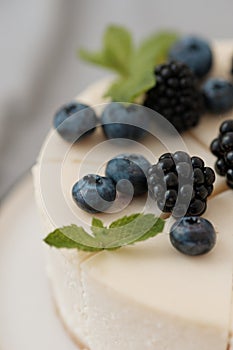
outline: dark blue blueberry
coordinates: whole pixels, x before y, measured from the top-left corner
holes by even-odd
[[[121,154],[110,160],[107,164],[106,170],[105,172],[107,177],[111,178],[117,186],[117,191],[128,194],[132,194],[132,185],[134,190],[134,196],[136,196],[144,193],[148,190],[146,174],[150,164],[146,158],[141,155],[135,154]],[[131,185],[125,181],[119,181],[122,180],[128,180]]]
[[[174,44],[170,51],[169,56],[171,60],[179,61],[184,63],[194,72],[196,76],[201,78],[207,74],[211,68],[213,59],[212,56],[212,52],[208,42],[200,38],[191,36],[186,37],[182,38]]]
[[[199,217],[184,217],[180,220],[174,223],[170,231],[170,239],[172,244],[176,249],[182,253],[193,256],[200,255],[207,253],[213,248],[216,242],[216,233],[212,224],[207,220],[203,218]]]
[[[104,132],[107,138],[112,139],[119,138],[123,138],[128,139],[137,140],[145,136],[148,125],[148,118],[146,109],[141,106],[132,104],[130,105],[124,105],[120,103],[110,103],[104,110],[101,117],[101,121]]]
[[[75,102],[71,102],[61,107],[55,114],[53,123],[55,128],[62,138],[71,143],[78,141],[81,138],[91,133],[95,130],[97,122],[96,114],[93,109],[86,105]]]
[[[230,82],[223,79],[217,78],[209,78],[203,86],[202,90],[203,92],[204,100],[207,110],[215,114],[227,112],[229,110],[233,107],[233,84]]]
[[[109,208],[116,197],[116,190],[115,185],[111,179],[97,175],[93,174],[88,174],[81,179],[76,183],[74,185],[72,189],[72,195],[74,200],[78,206],[82,209],[87,212],[92,213],[104,212]]]

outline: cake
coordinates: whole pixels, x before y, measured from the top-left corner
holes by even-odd
[[[208,207],[203,216],[213,223],[218,233],[217,244],[214,250],[205,256],[189,257],[178,253],[169,243],[169,228],[175,219],[167,218],[164,233],[139,244],[125,247],[118,250],[93,253],[76,250],[51,248],[46,245],[47,270],[56,307],[59,315],[67,330],[81,349],[96,350],[198,350],[226,350],[230,346],[233,329],[232,312],[233,240],[232,190],[227,187],[224,177],[217,176],[214,191],[208,201]],[[103,173],[106,162],[114,156],[125,151],[125,145],[106,144],[106,139],[99,128],[90,138],[86,138],[71,146],[60,137],[55,131],[51,130],[43,145],[36,165],[33,170],[36,200],[43,227],[43,237],[57,228],[65,225],[76,224],[83,227],[88,231],[92,216],[76,206],[70,195],[72,186],[76,180],[88,173]],[[127,152],[139,153],[145,156],[153,163],[163,152],[181,150],[201,157],[207,165],[213,168],[216,159],[209,149],[210,143],[217,135],[219,127],[223,120],[232,118],[233,112],[219,116],[206,115],[196,127],[184,133],[181,139],[172,139],[164,145],[151,136],[146,137],[142,143],[132,141],[127,147]],[[228,64],[232,55],[232,44],[226,41],[218,41],[213,44],[215,61],[212,76],[224,76],[228,74]],[[99,114],[107,100],[102,97],[110,81],[107,79],[94,84],[78,96],[77,100],[92,106]],[[146,196],[142,196],[132,203],[122,202],[123,208],[116,207],[111,213],[95,214],[107,224],[121,216],[143,211],[147,206]],[[161,215],[160,211],[156,209],[156,214]]]

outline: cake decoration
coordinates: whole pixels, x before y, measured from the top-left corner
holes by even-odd
[[[209,78],[205,83],[202,88],[204,99],[205,105],[207,110],[214,114],[217,114],[224,113],[230,110],[233,106],[233,84],[229,81],[225,80],[221,78]]]
[[[178,62],[172,61],[155,67],[156,85],[147,91],[144,105],[156,111],[165,117],[170,123],[174,125],[178,132],[183,132],[197,125],[199,121],[200,117],[203,112],[203,99],[195,77],[192,71],[185,64]]]
[[[146,175],[149,167],[151,165],[147,159],[143,155],[137,154],[129,154],[125,153],[117,156],[112,159],[107,163],[105,173],[108,177],[112,179],[117,186],[117,191],[127,194],[132,194],[132,186],[133,188],[133,196],[137,196],[146,193],[148,190],[147,179]],[[125,180],[131,185],[129,189]]]
[[[212,50],[209,43],[205,40],[199,37],[189,35],[182,38],[177,41],[171,48],[169,54],[169,59],[185,63],[193,72],[198,78],[202,78],[208,74],[211,69],[213,61],[213,57]]]
[[[101,116],[101,123],[105,136],[109,139],[121,138],[135,140],[139,140],[147,135],[146,129],[147,129],[152,118],[151,117],[149,111],[136,104],[117,103],[109,103],[105,108]]]
[[[62,138],[71,143],[74,143],[93,132],[95,130],[97,122],[97,118],[95,113],[93,109],[86,105],[76,102],[71,102],[59,108],[55,114],[53,122],[55,128]]]
[[[100,219],[93,218],[91,227],[92,235],[88,234],[83,228],[73,225],[68,226],[57,229],[48,235],[44,240],[48,245],[58,248],[78,249],[91,252],[96,251],[117,249],[121,247],[143,241],[156,236],[159,233],[163,231],[165,220],[156,217],[152,214],[143,214],[137,213],[129,216],[125,216],[113,222],[107,228]]]
[[[164,32],[156,33],[147,38],[136,48],[128,30],[119,26],[111,25],[105,31],[103,39],[103,46],[101,51],[93,53],[83,49],[79,51],[79,56],[86,61],[95,64],[113,71],[119,75],[119,76],[111,85],[105,93],[105,96],[110,97],[113,102],[133,102],[145,92],[154,86],[156,82],[156,78],[154,74],[154,67],[160,63],[165,62],[168,56],[168,52],[172,44],[177,40],[178,36],[175,32]]]
[[[215,245],[216,241],[216,234],[215,230],[213,226],[207,219],[199,217],[191,217],[184,217],[173,225],[170,230],[170,240],[173,246],[179,251],[184,254],[194,256],[205,254],[211,251]]]
[[[213,192],[213,184],[215,180],[215,175],[213,170],[209,167],[205,167],[204,161],[197,156],[191,157],[185,152],[178,151],[173,154],[167,153],[160,157],[158,163],[149,168],[148,173],[148,184],[151,195],[152,195],[161,211],[168,213],[172,213],[173,216],[178,217],[186,215],[189,216],[199,216],[205,213],[207,197]]]
[[[231,119],[223,122],[220,127],[219,132],[219,136],[212,141],[210,148],[213,154],[217,157],[217,161],[215,163],[215,169],[217,173],[221,176],[225,176],[227,183],[230,188],[233,188],[233,120]]]
[[[105,177],[99,175],[93,174],[86,175],[75,183],[72,189],[72,195],[75,202],[80,208],[87,212],[92,213],[97,213],[106,211],[109,208],[116,197],[116,188],[114,183],[111,178]]]

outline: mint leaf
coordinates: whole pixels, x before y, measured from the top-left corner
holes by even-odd
[[[142,241],[150,238],[163,231],[164,221],[161,219],[156,217],[152,214],[137,214],[128,215],[113,222],[108,228],[104,227],[102,221],[93,217],[92,226],[93,237],[89,234],[81,227],[74,225],[67,226],[56,230],[48,235],[44,240],[48,245],[58,248],[78,249],[80,250],[93,252],[96,251],[117,249],[123,246]]]
[[[124,28],[119,26],[112,26],[114,25],[108,27],[104,35],[103,42],[103,46],[101,52],[92,53],[83,49],[79,50],[79,54],[81,58],[87,61],[113,70],[124,76],[128,75],[129,64],[133,50],[133,46],[130,33]]]
[[[166,61],[168,54],[169,50],[172,45],[178,38],[177,34],[170,32],[160,32],[156,33],[143,41],[139,47],[135,55],[133,64],[139,65],[148,65],[153,68],[156,65]]]
[[[103,43],[103,49],[99,52],[93,53],[83,50],[80,51],[80,57],[85,60],[90,62],[115,71],[120,75],[113,83],[106,92],[105,96],[111,97],[112,101],[119,102],[134,102],[136,98],[154,86],[156,82],[154,72],[154,67],[167,59],[169,49],[171,46],[178,38],[176,34],[172,32],[163,32],[157,33],[144,40],[137,49],[134,48],[130,34],[127,30],[122,27],[114,26],[109,26],[104,34]]]
[[[75,225],[70,225],[57,229],[48,235],[44,240],[44,242],[51,246],[53,246],[57,248],[61,248],[78,249],[86,251],[98,251],[103,249],[100,242],[99,242],[93,237],[86,233],[84,229]]]
[[[126,29],[122,27],[116,26],[110,26],[106,31],[104,38],[104,55],[106,60],[111,63],[111,67],[115,67],[115,71],[116,70],[123,75],[128,75],[129,71],[129,66],[133,49],[133,46],[130,33]]]
[[[131,74],[129,77],[120,79],[113,83],[106,92],[104,96],[107,97],[111,97],[112,101],[117,102],[121,101],[122,102],[132,102],[140,95],[144,92],[148,90],[155,85],[155,76],[152,71],[141,71],[141,74],[135,74],[137,75]]]

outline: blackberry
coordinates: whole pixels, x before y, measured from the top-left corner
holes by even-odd
[[[203,108],[203,97],[197,85],[197,81],[192,71],[184,63],[173,61],[157,66],[155,69],[156,85],[147,92],[144,105],[158,112],[174,125],[175,128],[180,132],[190,129],[198,124]]]
[[[210,168],[205,166],[204,161],[197,156],[191,157],[186,153],[181,151],[178,151],[173,154],[169,153],[163,154],[159,159],[158,163],[151,166],[148,170],[148,188],[151,196],[156,201],[158,206],[161,211],[171,213],[174,217],[189,216],[200,216],[205,212],[206,208],[207,197],[213,192],[213,184],[215,180],[215,172]]]
[[[213,140],[210,146],[211,151],[217,158],[215,165],[215,169],[217,173],[221,176],[226,176],[226,181],[228,186],[233,189],[233,119],[227,120],[222,123],[219,130],[219,136]]]

